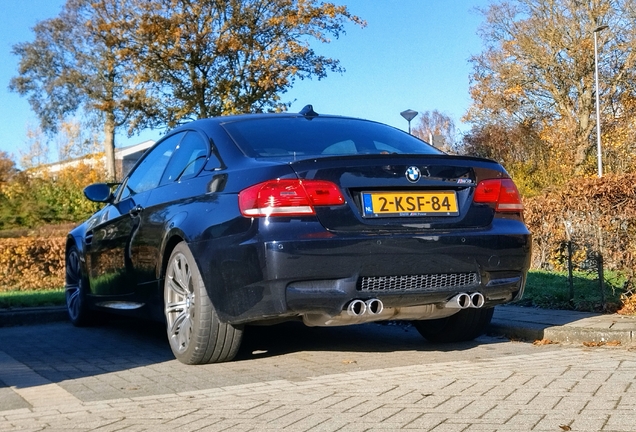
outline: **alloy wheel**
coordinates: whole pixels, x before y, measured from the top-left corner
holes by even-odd
[[[167,288],[165,291],[165,315],[167,320],[169,340],[174,349],[181,353],[185,351],[188,347],[192,337],[193,327],[193,322],[196,318],[195,313],[195,303],[196,299],[193,286],[192,273],[188,260],[184,254],[178,253],[173,258],[169,266],[167,277]]]
[[[72,322],[76,322],[80,315],[82,308],[82,300],[81,296],[82,286],[82,278],[79,255],[76,249],[74,248],[70,250],[67,256],[66,263],[66,281],[65,288],[67,311]]]

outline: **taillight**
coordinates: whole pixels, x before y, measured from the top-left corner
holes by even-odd
[[[314,206],[330,206],[343,204],[345,200],[337,186],[331,182],[319,180],[294,180],[279,179],[263,182],[245,189],[239,193],[239,207],[242,214],[248,217],[273,216],[287,216],[310,215],[315,214]]]
[[[504,179],[492,179],[480,181],[475,190],[473,201],[477,203],[488,203],[495,204],[495,210],[499,212],[521,212],[524,208],[518,191],[514,183],[510,178]]]

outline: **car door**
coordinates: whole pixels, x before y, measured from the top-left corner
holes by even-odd
[[[183,205],[184,201],[197,195],[205,193],[205,183],[193,179],[199,174],[210,158],[210,147],[206,138],[196,131],[188,131],[176,148],[162,176],[158,187],[154,188],[146,204],[146,208],[141,218],[140,225],[133,240],[133,264],[138,285],[156,282],[161,264],[161,250],[162,244],[170,228],[189,216],[188,212]]]
[[[145,154],[119,188],[115,201],[102,214],[99,222],[87,235],[87,251],[89,274],[92,295],[113,296],[132,294],[137,284],[132,257],[133,252],[132,245],[133,239],[139,228],[142,215],[152,190],[159,185],[163,173],[183,134],[179,133],[162,140]]]

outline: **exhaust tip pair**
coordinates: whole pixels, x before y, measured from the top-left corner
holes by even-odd
[[[378,299],[370,299],[365,301],[357,299],[352,301],[351,301],[347,307],[347,311],[348,315],[353,316],[361,316],[366,314],[371,315],[379,315],[384,309],[382,301]]]
[[[485,302],[485,297],[479,291],[474,293],[462,293],[458,294],[449,300],[445,307],[450,308],[466,309],[469,308],[480,308],[484,306]]]

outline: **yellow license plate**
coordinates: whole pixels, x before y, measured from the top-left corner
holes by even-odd
[[[363,208],[363,217],[413,217],[436,216],[455,216],[459,215],[455,191],[446,191],[424,192],[362,192]]]

